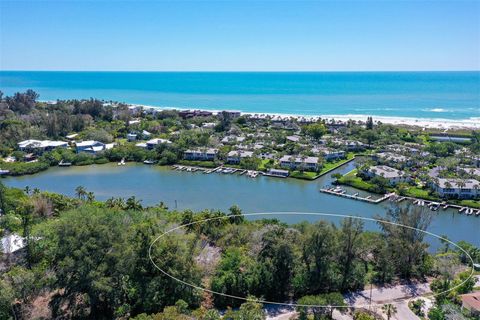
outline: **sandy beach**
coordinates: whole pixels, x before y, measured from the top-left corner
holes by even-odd
[[[280,120],[293,118],[298,119],[305,119],[311,121],[322,119],[332,120],[345,122],[349,120],[360,121],[366,121],[368,117],[373,117],[374,122],[378,122],[396,125],[413,126],[424,128],[443,129],[447,130],[464,129],[480,129],[480,118],[475,117],[470,119],[454,120],[442,118],[422,118],[396,117],[369,115],[355,114],[337,115],[333,114],[317,115],[305,115],[291,114],[252,112],[244,112],[236,109],[243,114],[261,118],[267,118],[267,117]],[[139,105],[135,104],[130,106],[137,107],[142,107],[146,109],[163,110],[203,110],[212,112],[215,114],[220,112],[223,110],[214,110],[190,108],[166,107]]]

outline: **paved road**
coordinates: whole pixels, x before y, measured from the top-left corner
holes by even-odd
[[[271,314],[267,314],[267,320],[289,320],[289,319],[298,314],[294,311],[286,311],[283,313],[277,314],[275,315]],[[336,310],[335,310],[333,314],[333,319],[336,320],[353,320],[352,316],[348,314],[343,314]]]
[[[428,283],[422,283],[420,284],[401,285],[379,288],[374,288],[371,292],[372,304],[381,304],[396,303],[432,292],[431,291]],[[347,303],[354,306],[368,306],[370,302],[370,290],[364,290],[359,292],[347,295],[346,298]]]
[[[408,307],[408,301],[427,293],[431,293],[428,282],[423,284],[401,285],[383,288],[376,288],[372,290],[372,304],[383,304],[394,303],[397,308],[397,313],[392,318],[392,320],[420,320]],[[269,320],[287,320],[291,317],[296,314],[293,308],[273,306],[269,308],[267,319]],[[357,293],[346,296],[346,302],[354,306],[368,306],[370,301],[370,290],[364,290]],[[347,314],[342,314],[335,310],[334,315],[334,320],[352,320],[351,316]],[[480,286],[480,275],[476,275],[476,287]],[[376,307],[376,312],[381,312],[381,307]]]
[[[398,320],[419,320],[420,318],[413,313],[409,308],[407,302],[403,302],[396,304],[397,312],[391,319]]]

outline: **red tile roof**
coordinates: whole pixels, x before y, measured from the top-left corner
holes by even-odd
[[[480,311],[480,291],[478,292],[471,293],[469,294],[465,294],[460,296],[462,301],[463,306],[468,307],[468,308],[473,310]]]

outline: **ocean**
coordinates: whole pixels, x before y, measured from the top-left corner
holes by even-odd
[[[62,72],[0,71],[0,89],[6,95],[32,88],[40,94],[40,100],[50,100],[76,98],[93,98],[162,107],[193,108],[216,110],[233,109],[245,112],[308,115],[364,115],[422,119],[445,119],[459,121],[480,121],[480,71],[464,72]]]

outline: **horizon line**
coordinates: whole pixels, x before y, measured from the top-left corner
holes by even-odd
[[[7,69],[0,69],[0,72],[86,72],[84,73],[91,72],[129,73],[152,73],[156,72],[161,73],[321,73],[351,73],[356,72],[360,73],[373,72],[449,72],[480,72],[480,69],[440,70],[47,70],[41,69],[37,70]]]

